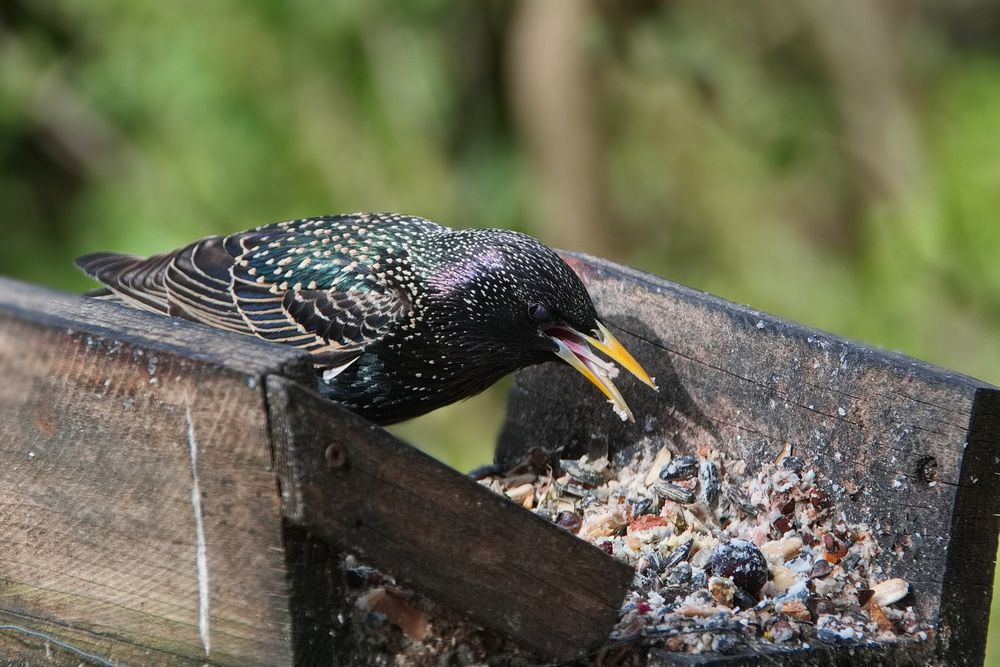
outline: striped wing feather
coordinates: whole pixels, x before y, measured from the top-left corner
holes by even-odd
[[[208,237],[171,253],[145,258],[107,253],[88,255],[77,259],[77,265],[129,305],[164,314],[183,317],[216,327],[300,347],[316,354],[317,364],[337,368],[354,359],[369,343],[381,337],[410,311],[410,299],[402,288],[377,282],[369,269],[347,254],[325,256],[302,275],[306,280],[265,270],[276,265],[302,264],[303,241],[295,229],[271,226],[223,237]]]

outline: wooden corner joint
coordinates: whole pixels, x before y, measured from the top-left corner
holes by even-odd
[[[553,660],[582,656],[605,641],[612,629],[633,574],[630,567],[404,443],[378,427],[284,378],[269,377],[267,382],[274,444],[280,450],[283,497],[290,502],[284,515],[339,548],[357,555],[367,564],[386,571],[423,594]]]

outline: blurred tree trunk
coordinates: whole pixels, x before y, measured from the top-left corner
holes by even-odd
[[[510,93],[516,121],[534,166],[538,201],[539,233],[547,242],[560,247],[585,251],[607,257],[617,257],[622,244],[609,215],[603,174],[603,146],[596,105],[600,95],[595,71],[585,52],[585,32],[594,15],[593,5],[587,0],[522,0],[515,14],[507,49]]]
[[[852,170],[857,212],[849,217],[856,222],[840,230],[840,242],[854,250],[858,248],[860,229],[865,211],[880,205],[899,206],[920,189],[923,180],[921,153],[913,115],[906,93],[900,41],[900,23],[905,20],[905,5],[898,2],[851,2],[848,7],[838,0],[800,0],[796,6],[807,29],[811,32],[824,67],[828,74],[843,123],[843,147]]]

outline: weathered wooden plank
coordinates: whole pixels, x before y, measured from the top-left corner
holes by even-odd
[[[0,306],[8,317],[34,323],[43,328],[89,334],[96,337],[127,342],[138,348],[151,348],[163,353],[171,353],[190,360],[203,362],[255,377],[277,372],[301,377],[309,355],[301,350],[197,324],[178,318],[171,318],[126,307],[111,302],[62,293],[0,276]]]
[[[668,439],[687,451],[710,445],[755,463],[772,459],[788,443],[839,487],[838,497],[853,521],[866,521],[875,529],[885,550],[884,568],[913,582],[919,614],[938,623],[937,658],[950,664],[975,664],[983,658],[987,616],[974,610],[988,609],[997,536],[998,466],[1000,395],[995,387],[899,355],[880,351],[813,330],[629,269],[586,256],[566,255],[590,289],[599,310],[625,344],[657,380],[661,391],[655,395],[627,377],[622,389],[636,416],[636,424],[619,423],[592,388],[571,370],[552,363],[518,374],[496,458],[502,463],[518,459],[530,446],[565,447],[573,451],[606,450],[626,456],[637,447]]]
[[[265,372],[285,372],[297,376],[302,355],[244,337],[219,333],[200,326],[134,311],[117,305],[62,295],[4,280],[0,282],[0,518],[4,542],[0,554],[0,615],[10,628],[0,631],[0,655],[18,659],[28,647],[39,646],[38,631],[117,664],[291,664],[293,655],[288,572],[283,541],[281,507],[272,462],[263,383]],[[51,644],[66,664],[80,664],[79,655]]]
[[[283,452],[279,466],[287,516],[374,566],[386,570],[436,600],[552,659],[565,659],[585,654],[607,638],[633,574],[629,567],[399,441],[389,433],[281,377],[271,377],[267,381],[274,443]]]
[[[326,542],[303,528],[286,521],[284,529],[284,543],[291,587],[289,605],[292,618],[292,637],[294,664],[329,667],[344,664],[356,664],[356,661],[347,659],[366,648],[350,645],[345,624],[352,603],[345,594],[340,554]]]

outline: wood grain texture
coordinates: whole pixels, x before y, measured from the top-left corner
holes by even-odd
[[[786,444],[839,488],[838,498],[851,520],[868,522],[885,550],[882,562],[888,576],[902,576],[911,582],[918,613],[936,624],[935,660],[948,664],[979,664],[983,658],[998,524],[1000,461],[1000,392],[990,385],[899,355],[877,350],[806,328],[640,272],[589,257],[565,255],[587,285],[602,316],[625,345],[659,382],[659,395],[626,377],[620,386],[636,417],[636,424],[620,423],[589,384],[570,369],[551,363],[518,374],[496,458],[503,464],[518,459],[533,445],[579,452],[608,450],[622,457],[669,440],[686,452],[708,445],[749,461],[751,467],[774,458]]]
[[[358,556],[363,562],[387,571],[433,599],[551,659],[566,659],[587,653],[608,638],[633,570],[588,544],[395,439],[391,434],[281,377],[269,377],[267,383],[276,447],[283,449],[283,492],[288,515],[316,534]]]
[[[262,374],[281,371],[300,377],[302,355],[245,337],[222,334],[201,326],[0,280],[0,521],[3,529],[0,569],[0,656],[20,659],[31,646],[53,653],[55,664],[80,664],[80,655],[30,634],[41,632],[115,664],[292,664],[292,631],[280,502],[272,463]]]
[[[279,372],[304,379],[308,354],[294,348],[189,322],[183,319],[167,317],[130,308],[111,302],[71,295],[24,283],[0,276],[0,306],[8,317],[34,323],[45,329],[65,330],[113,340],[127,341],[135,347],[152,349],[257,377],[268,373]]]

